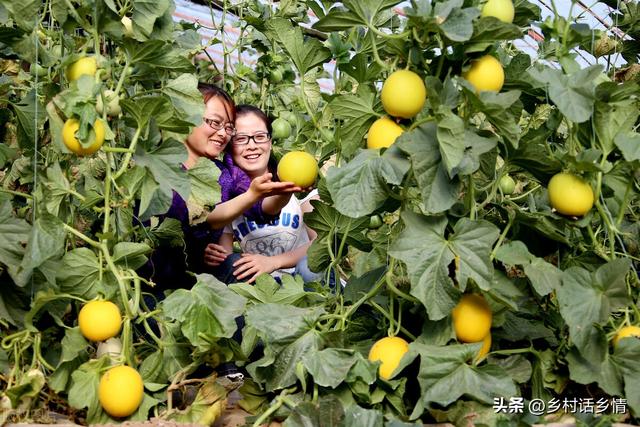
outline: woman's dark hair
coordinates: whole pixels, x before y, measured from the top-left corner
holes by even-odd
[[[243,115],[254,114],[264,122],[268,132],[272,135],[272,130],[271,121],[265,113],[259,108],[253,105],[242,104],[237,106],[236,107],[236,118]]]
[[[236,119],[241,116],[253,114],[263,121],[270,135],[272,134],[272,130],[271,121],[265,113],[259,108],[253,105],[245,104],[240,105],[236,106]],[[277,181],[277,162],[271,153],[268,164],[268,170],[272,173],[274,181]],[[225,151],[230,151],[233,144],[228,144]]]
[[[221,99],[223,103],[228,116],[231,123],[235,122],[237,109],[233,100],[227,92],[220,88],[214,85],[207,83],[200,82],[198,85],[198,88],[202,95],[204,99],[205,104],[211,99],[216,97]]]

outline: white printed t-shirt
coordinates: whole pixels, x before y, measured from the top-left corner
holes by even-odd
[[[233,234],[235,238],[240,244],[241,248],[244,253],[273,256],[294,250],[310,241],[303,219],[302,204],[313,196],[317,194],[317,190],[313,190],[308,196],[301,200],[292,195],[288,204],[281,210],[279,218],[270,223],[258,223],[243,216],[234,219],[231,224],[225,227],[224,233]],[[277,277],[284,273],[293,274],[295,267],[273,271],[272,275]]]

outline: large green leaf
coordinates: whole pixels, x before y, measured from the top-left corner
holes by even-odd
[[[410,345],[410,353],[420,356],[420,371],[418,377],[422,392],[421,398],[411,415],[411,419],[416,419],[429,404],[436,403],[447,406],[465,396],[471,397],[485,404],[492,404],[494,397],[510,397],[516,395],[516,388],[514,382],[503,369],[495,365],[472,366],[466,363],[472,359],[479,349],[480,343],[463,345],[431,346],[415,342]]]
[[[406,170],[398,169],[386,152],[381,156],[377,150],[362,150],[356,157],[344,166],[340,167],[331,167],[327,173],[327,185],[336,208],[342,214],[354,218],[358,218],[371,213],[386,201],[388,184],[400,185]]]
[[[177,192],[183,199],[187,200],[190,192],[190,182],[187,174],[180,166],[186,158],[187,153],[183,144],[175,140],[169,140],[164,142],[159,146],[150,150],[145,150],[139,147],[134,157],[137,165],[145,167],[151,175],[152,181],[147,174],[143,190],[140,208],[140,215],[143,220],[155,215],[164,214],[171,206],[173,199],[173,191]]]
[[[381,12],[392,7],[401,2],[398,0],[347,0],[342,2],[362,25],[370,25],[377,27],[380,22],[380,12]]]
[[[437,136],[437,127],[435,123],[430,122],[422,125],[410,132],[406,132],[398,138],[396,145],[410,156],[414,174],[421,192],[425,211],[429,213],[438,213],[448,210],[457,200],[461,183],[457,177],[450,179],[441,157],[441,152]]]
[[[105,271],[101,274],[99,261],[96,255],[91,249],[85,248],[77,248],[66,253],[62,260],[62,264],[59,269],[57,274],[56,279],[61,291],[67,293],[91,300],[101,294],[108,298],[114,295],[117,290],[115,279],[112,274]]]
[[[614,149],[614,142],[622,151],[622,147],[616,142],[620,136],[624,142],[624,135],[628,135],[634,127],[637,119],[640,114],[640,106],[636,100],[632,99],[628,99],[623,101],[606,103],[598,101],[595,105],[593,124],[597,138],[598,146],[608,153]],[[630,159],[625,155],[626,160],[636,160]]]
[[[138,43],[131,41],[127,41],[124,46],[130,58],[132,64],[139,63],[149,65],[155,68],[170,70],[177,73],[179,72],[188,73],[193,72],[194,67],[190,60],[185,56],[180,55],[179,51],[173,48],[162,40],[150,40],[144,43]]]
[[[281,18],[275,18],[268,21],[266,25],[269,33],[272,37],[278,41],[289,55],[296,67],[300,75],[306,75],[308,71],[329,59],[331,55],[330,51],[326,48],[315,38],[305,39],[303,35],[302,30],[298,25],[293,26],[288,20]]]
[[[169,0],[139,0],[133,3],[133,11],[132,20],[134,24],[133,28],[136,38],[143,41],[148,39],[153,31],[156,20],[162,16],[170,7],[172,2]],[[140,37],[141,33],[144,37]]]
[[[88,408],[87,417],[90,420],[99,416],[102,411],[98,398],[98,388],[102,370],[106,369],[109,365],[109,358],[99,358],[90,360],[80,366],[72,375],[72,385],[69,391],[68,397],[69,405],[74,408],[79,409]]]
[[[455,7],[446,17],[443,22],[439,24],[440,31],[450,40],[456,42],[461,42],[469,40],[473,33],[473,21],[481,12],[476,8],[463,8]],[[437,14],[438,7],[442,4],[438,4],[435,9]],[[450,3],[458,1],[454,0],[448,2]]]
[[[461,292],[466,288],[468,279],[472,279],[482,289],[489,290],[493,277],[493,267],[489,258],[492,246],[500,231],[492,224],[482,220],[476,221],[463,218],[456,223],[453,233],[446,237],[444,233],[448,220],[443,217],[427,217],[410,212],[404,212],[401,217],[405,225],[405,229],[391,247],[389,254],[401,260],[408,266],[411,282],[411,294],[420,300],[427,310],[430,319],[438,320],[447,316],[455,305]],[[459,287],[455,287],[449,273],[449,266],[455,260],[455,276]]]
[[[316,384],[325,387],[335,388],[346,379],[347,375],[357,360],[356,356],[353,351],[344,350],[333,348],[328,348],[321,351],[308,354],[302,359],[304,365],[307,370],[313,377]]]
[[[310,402],[303,402],[295,406],[291,414],[282,425],[285,427],[330,427],[339,426],[344,416],[344,410],[342,405],[336,396],[331,395],[321,397],[317,404]]]
[[[297,381],[296,366],[308,354],[312,354],[321,349],[322,340],[314,325],[324,311],[321,307],[309,308],[299,308],[291,306],[270,303],[256,305],[248,308],[246,318],[247,324],[257,330],[258,334],[263,340],[265,344],[264,356],[259,360],[248,365],[247,368],[253,379],[265,384],[268,391],[289,387]]]
[[[204,105],[202,101],[202,95],[198,89],[198,79],[193,74],[181,74],[180,76],[167,82],[163,89],[163,93],[168,95],[177,114],[177,118],[191,123],[194,125],[198,125],[202,123],[202,119],[204,112]]]
[[[34,223],[30,231],[29,240],[25,249],[25,253],[20,266],[20,271],[26,274],[36,268],[41,266],[47,260],[60,257],[64,254],[66,232],[63,227],[63,223],[55,216],[48,214],[41,214]]]
[[[220,169],[209,159],[201,157],[193,167],[189,168],[188,173],[190,179],[191,185],[190,201],[204,207],[212,207],[221,200],[221,190],[218,181],[220,174]]]
[[[40,136],[37,131],[44,122],[46,118],[45,110],[36,97],[35,91],[29,91],[19,103],[11,103],[17,120],[17,132],[19,145],[24,149],[32,150],[36,149],[36,135]],[[41,144],[42,140],[37,142]]]
[[[550,98],[563,114],[570,120],[576,123],[581,123],[587,120],[592,116],[595,98],[595,86],[594,79],[601,74],[602,67],[599,65],[595,65],[571,74],[564,74],[562,70],[558,70],[548,67],[542,68],[541,66],[529,68],[528,74],[543,87],[546,87]]]
[[[640,160],[640,134],[636,132],[629,132],[627,133],[621,133],[617,134],[614,140],[615,145],[617,146],[625,159],[630,162]]]
[[[270,275],[263,275],[258,278],[255,284],[237,283],[229,285],[229,288],[246,298],[249,302],[256,303],[268,303],[296,305],[297,302],[305,297],[304,283],[299,276],[293,277],[289,275],[284,275],[281,277],[282,285],[278,284]]]
[[[43,4],[37,0],[27,0],[18,2],[11,0],[0,0],[0,4],[8,10],[18,27],[26,31],[31,32],[36,25],[37,20],[40,15],[40,8]]]
[[[531,254],[524,243],[519,241],[513,241],[501,246],[496,253],[495,258],[509,265],[522,265],[527,276],[538,294],[544,296],[555,290],[560,289],[561,279],[561,271],[551,264],[542,259]]]
[[[504,139],[509,141],[514,148],[518,148],[520,136],[520,129],[517,123],[519,117],[515,117],[512,111],[509,110],[512,105],[517,102],[522,92],[516,90],[502,93],[497,93],[489,91],[484,91],[477,95],[473,92],[468,90],[464,90],[471,102],[477,110],[485,114],[488,121],[497,129],[494,131]]]
[[[63,203],[72,190],[69,181],[62,171],[59,163],[55,163],[46,169],[46,177],[41,182],[42,197],[46,210],[52,215],[60,217],[61,210],[63,207]]]
[[[593,274],[580,267],[572,267],[564,271],[562,277],[562,286],[556,291],[562,316],[568,325],[572,341],[584,356],[593,359],[597,350],[604,351],[589,345],[593,335],[598,333],[593,324],[602,324],[608,319],[610,314],[614,311],[627,306],[630,302],[627,293],[625,277],[630,267],[630,261],[626,259],[617,259],[601,266]]]
[[[195,346],[204,351],[210,347],[210,343],[221,338],[231,338],[237,328],[235,318],[243,314],[246,299],[232,291],[212,276],[207,274],[197,275],[198,281],[190,290],[178,289],[166,298],[162,303],[164,314],[169,318],[180,322],[182,333]]]
[[[373,122],[377,117],[377,113],[374,109],[376,105],[376,98],[373,92],[365,86],[361,86],[355,94],[346,94],[336,96],[328,105],[337,118],[345,121],[338,129],[341,139],[341,143],[343,155],[348,158],[356,152],[357,148],[362,147],[363,139],[369,128]]]
[[[16,284],[26,285],[27,276],[21,270],[21,263],[25,253],[24,245],[28,242],[31,226],[24,220],[13,216],[11,203],[8,201],[0,203],[0,235],[4,237],[0,241],[0,263],[5,265],[9,274]]]
[[[119,242],[114,246],[113,251],[112,259],[115,264],[125,268],[134,269],[134,270],[140,267],[146,263],[147,259],[145,255],[149,254],[152,250],[147,244],[130,242]]]

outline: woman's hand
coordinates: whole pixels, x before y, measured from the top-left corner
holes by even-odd
[[[284,194],[289,194],[302,191],[302,188],[291,182],[285,182],[271,181],[272,175],[271,173],[267,173],[253,179],[248,190],[253,195],[254,199],[258,199],[273,195]]]
[[[254,282],[258,275],[265,273],[271,273],[280,267],[274,257],[270,257],[258,254],[245,254],[243,253],[240,259],[233,264],[235,268],[234,272],[234,276],[239,280],[249,277],[246,281],[250,283]]]
[[[212,267],[219,266],[223,262],[230,253],[222,246],[218,244],[209,243],[205,249],[204,254],[204,261],[205,265]]]

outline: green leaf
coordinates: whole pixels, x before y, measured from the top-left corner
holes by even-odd
[[[177,73],[189,73],[194,71],[194,67],[190,60],[185,56],[180,55],[180,51],[171,47],[171,45],[161,40],[150,40],[143,43],[139,43],[131,41],[127,41],[124,45],[125,50],[130,58],[131,64],[146,64],[155,68],[167,70]]]
[[[283,427],[332,427],[341,425],[340,422],[344,416],[344,410],[342,405],[336,396],[332,395],[328,395],[320,398],[317,404],[309,402],[303,402],[295,406],[292,412],[283,424]]]
[[[183,144],[175,140],[164,141],[160,146],[147,151],[139,146],[134,157],[137,165],[145,167],[151,174],[152,180],[147,175],[143,189],[140,211],[141,219],[145,220],[154,215],[164,214],[171,206],[173,199],[173,191],[177,192],[184,200],[188,200],[190,189],[190,182],[187,174],[180,166],[186,158],[186,150]]]
[[[29,234],[32,228],[25,220],[13,217],[11,204],[8,200],[0,203],[0,235],[4,237],[0,241],[0,263],[5,264],[8,274],[16,284],[23,286],[27,284],[27,278],[21,270],[21,262],[25,253],[25,246],[29,239]]]
[[[488,364],[478,367],[470,366],[466,362],[474,357],[481,343],[462,345],[430,346],[414,342],[410,344],[410,352],[420,355],[420,369],[418,377],[422,392],[422,397],[411,415],[412,420],[419,417],[424,409],[432,403],[437,403],[443,406],[447,406],[466,395],[485,404],[492,404],[494,397],[516,396],[517,392],[514,382],[503,369],[495,365]]]
[[[571,381],[572,380],[580,384],[590,384],[596,381],[600,388],[611,395],[623,395],[623,379],[613,358],[607,353],[603,354],[605,360],[599,360],[591,361],[581,355],[577,349],[573,347],[566,356],[566,361],[569,368]]]
[[[275,18],[269,20],[266,25],[269,34],[280,43],[295,65],[300,75],[306,75],[308,71],[328,60],[331,56],[330,51],[321,44],[317,39],[313,38],[304,39],[302,30],[298,25],[293,26],[288,20],[281,18]]]
[[[501,93],[496,93],[488,91],[481,92],[479,96],[467,89],[464,90],[473,105],[479,111],[485,114],[486,118],[496,129],[495,133],[499,135],[510,142],[513,147],[517,149],[521,131],[517,123],[517,119],[508,109],[520,98],[521,92],[517,90]]]
[[[449,315],[451,310],[456,304],[460,294],[466,288],[468,279],[472,279],[481,289],[488,290],[493,279],[493,269],[489,256],[493,245],[499,234],[499,230],[492,224],[482,220],[475,221],[464,218],[460,219],[454,227],[454,232],[446,239],[444,233],[448,221],[444,217],[426,217],[410,212],[404,212],[401,216],[406,228],[392,245],[389,254],[401,260],[407,265],[411,281],[411,294],[420,300],[427,310],[430,320],[439,320]],[[449,274],[449,265],[455,260],[455,277],[458,283],[459,289],[454,286]]]
[[[613,361],[617,366],[624,379],[624,394],[633,413],[640,414],[640,388],[637,379],[640,374],[640,341],[627,339],[619,342],[612,357]]]
[[[342,214],[354,218],[358,218],[371,213],[383,204],[387,199],[387,184],[400,185],[403,177],[402,171],[395,168],[393,164],[376,150],[362,150],[356,157],[344,166],[340,167],[331,167],[327,173],[327,185],[336,208]]]
[[[163,97],[151,96],[150,96],[136,98],[135,100],[127,99],[120,101],[120,105],[125,112],[135,120],[137,127],[145,131],[151,119],[167,109],[171,110],[168,106],[168,101]]]
[[[370,25],[376,27],[381,23],[381,17],[380,12],[390,8],[401,2],[398,0],[345,0],[343,3],[351,12],[361,24],[366,26]]]
[[[601,72],[603,68],[599,65],[595,65],[570,74],[564,74],[561,70],[557,70],[550,68],[533,67],[528,70],[529,76],[542,85],[547,87],[548,93],[550,98],[564,115],[570,120],[576,123],[581,123],[586,121],[592,116],[595,98],[595,85],[594,80]]]
[[[19,103],[11,103],[17,120],[17,130],[18,142],[21,148],[29,150],[36,150],[35,141],[37,131],[43,124],[46,118],[44,112],[44,108],[37,100],[35,91],[29,91]]]
[[[470,40],[469,44],[465,45],[464,49],[465,53],[482,52],[488,47],[497,42],[504,40],[513,40],[522,37],[522,30],[516,25],[509,23],[505,23],[494,17],[485,17],[474,21],[473,35]]]
[[[625,159],[630,162],[640,160],[640,134],[635,132],[629,132],[627,133],[618,133],[614,140],[615,145],[618,147],[622,154]]]
[[[491,358],[489,362],[494,363],[504,369],[507,374],[515,381],[520,384],[524,384],[530,381],[533,370],[530,361],[521,355],[514,355],[503,359]]]
[[[356,357],[352,351],[333,348],[328,348],[321,351],[308,354],[302,359],[304,365],[307,370],[313,377],[316,384],[325,387],[335,388],[344,381],[352,367],[356,362]]]
[[[103,411],[98,399],[98,387],[102,371],[108,367],[110,362],[108,358],[91,359],[80,366],[72,375],[72,384],[68,396],[69,405],[74,408],[79,409],[88,408],[87,417],[89,421]]]
[[[66,329],[64,338],[62,340],[62,353],[58,367],[62,365],[63,363],[72,361],[83,355],[87,351],[87,347],[89,344],[80,331],[79,327]]]
[[[384,423],[384,416],[382,411],[373,409],[365,409],[357,405],[352,405],[345,410],[345,417],[341,425],[345,427],[383,427]]]
[[[602,324],[608,319],[611,312],[627,306],[629,302],[625,278],[630,266],[630,261],[626,259],[617,259],[601,266],[593,273],[579,267],[572,267],[564,271],[562,277],[562,286],[558,289],[557,294],[562,316],[568,325],[572,341],[584,356],[589,356],[585,351],[589,349],[592,353],[594,349],[588,345],[594,333],[598,333],[593,324]]]
[[[40,15],[40,8],[43,4],[37,0],[28,0],[17,2],[10,0],[0,0],[0,4],[8,10],[12,18],[18,26],[20,28],[30,33],[36,25],[37,20]]]
[[[342,215],[334,208],[320,201],[312,201],[313,211],[305,215],[305,224],[315,231],[318,235],[312,246],[316,245],[314,253],[318,258],[309,258],[309,266],[312,271],[320,271],[329,265],[321,260],[330,260],[330,255],[327,248],[325,239],[329,239],[329,233],[331,233],[332,240],[330,244],[332,248],[337,244],[338,246],[344,240],[346,244],[367,252],[371,250],[371,242],[365,235],[369,222],[369,217],[364,217],[355,219]],[[319,252],[327,252],[320,255]]]
[[[513,241],[501,246],[496,253],[495,258],[509,265],[519,265],[523,266],[525,273],[531,282],[537,293],[542,296],[546,295],[555,290],[559,289],[561,284],[561,271],[557,268],[543,259],[535,256],[530,253],[524,243],[519,241]]]
[[[189,168],[188,173],[191,185],[190,201],[204,207],[212,207],[221,200],[221,190],[218,181],[220,174],[220,169],[209,159],[201,157],[193,167]]]
[[[209,274],[202,274],[197,276],[197,282],[190,290],[178,289],[166,298],[162,303],[164,314],[169,318],[180,322],[182,333],[192,344],[203,351],[207,350],[212,342],[220,338],[231,338],[237,328],[235,318],[243,314],[246,299],[230,290],[222,283]]]
[[[64,252],[66,236],[66,232],[63,227],[63,223],[56,217],[47,213],[38,216],[31,229],[29,240],[25,249],[25,253],[20,266],[20,271],[27,275],[36,268],[41,266],[47,260],[61,257]]]
[[[453,172],[461,162],[465,151],[465,140],[464,142],[465,126],[463,120],[445,107],[441,107],[436,114],[437,120],[437,137],[440,147],[440,152],[443,163],[450,177],[456,176]]]
[[[229,284],[229,288],[253,303],[266,303],[285,304],[295,305],[297,302],[305,297],[304,282],[298,277],[294,278],[289,275],[285,275],[281,276],[282,282],[280,286],[270,275],[265,275],[258,278],[255,285],[244,283]]]
[[[264,356],[259,360],[248,365],[247,370],[255,381],[265,383],[267,392],[288,387],[297,381],[296,369],[297,363],[302,361],[305,355],[317,352],[321,347],[321,338],[318,331],[314,329],[314,325],[324,311],[321,307],[301,308],[278,304],[260,304],[250,307],[247,311],[246,317],[247,325],[255,328],[265,343]]]
[[[473,21],[481,12],[476,8],[455,8],[448,15],[444,21],[439,26],[440,31],[450,40],[456,42],[461,42],[469,40],[473,34]]]
[[[450,180],[441,157],[441,152],[437,136],[437,128],[435,123],[431,122],[422,125],[410,132],[406,132],[400,136],[395,144],[410,156],[414,174],[421,192],[425,211],[429,213],[438,213],[448,210],[457,200],[460,187],[460,183],[457,177]]]
[[[111,273],[103,273],[101,282],[100,277],[100,265],[97,257],[93,251],[87,248],[78,248],[70,251],[65,254],[62,260],[62,264],[57,274],[56,279],[61,291],[76,296],[87,299],[93,299],[102,293],[106,298],[110,298],[117,290],[115,279]]]
[[[61,170],[59,163],[56,162],[51,166],[47,168],[46,177],[42,182],[42,200],[44,200],[46,211],[55,216],[60,216],[60,211],[63,203],[69,195],[71,191],[71,187],[68,180]]]
[[[120,242],[115,245],[113,249],[113,254],[112,258],[114,263],[128,269],[137,269],[146,263],[147,259],[145,255],[150,253],[153,250],[146,244],[142,243],[124,242]]]
[[[202,95],[198,89],[198,79],[193,74],[182,74],[175,79],[169,80],[163,88],[162,92],[168,96],[177,114],[177,118],[191,123],[196,126],[202,123],[202,119],[204,112],[204,105],[202,101]]]
[[[640,114],[638,102],[632,98],[622,101],[605,103],[600,101],[596,102],[593,124],[599,145],[607,153],[611,152],[614,148],[614,144],[619,147],[624,154],[631,154],[632,152],[625,150],[617,143],[619,137],[623,142],[623,146],[628,147],[624,143],[625,140],[631,139],[626,135],[630,136],[637,119]],[[636,156],[639,150],[636,147]],[[629,159],[625,156],[628,161]]]
[[[312,111],[316,111],[319,110],[322,99],[320,88],[318,81],[319,75],[316,69],[308,71],[303,78],[304,84],[302,94],[304,96]]]
[[[147,40],[153,31],[156,20],[162,16],[170,7],[172,3],[168,0],[139,0],[133,3],[133,14],[131,18],[134,25],[134,35],[138,36],[140,33],[145,36],[141,41]]]
[[[336,118],[344,120],[343,125],[338,128],[341,136],[341,145],[344,156],[349,157],[353,155],[358,148],[362,146],[363,139],[369,128],[378,116],[375,111],[376,99],[374,93],[362,85],[358,90],[356,94],[340,95],[336,97],[329,103],[329,107],[333,112]]]
[[[350,29],[357,25],[361,25],[361,21],[358,16],[351,12],[341,10],[337,8],[332,8],[328,13],[313,24],[312,28],[313,28],[319,31],[328,32],[336,32]]]

